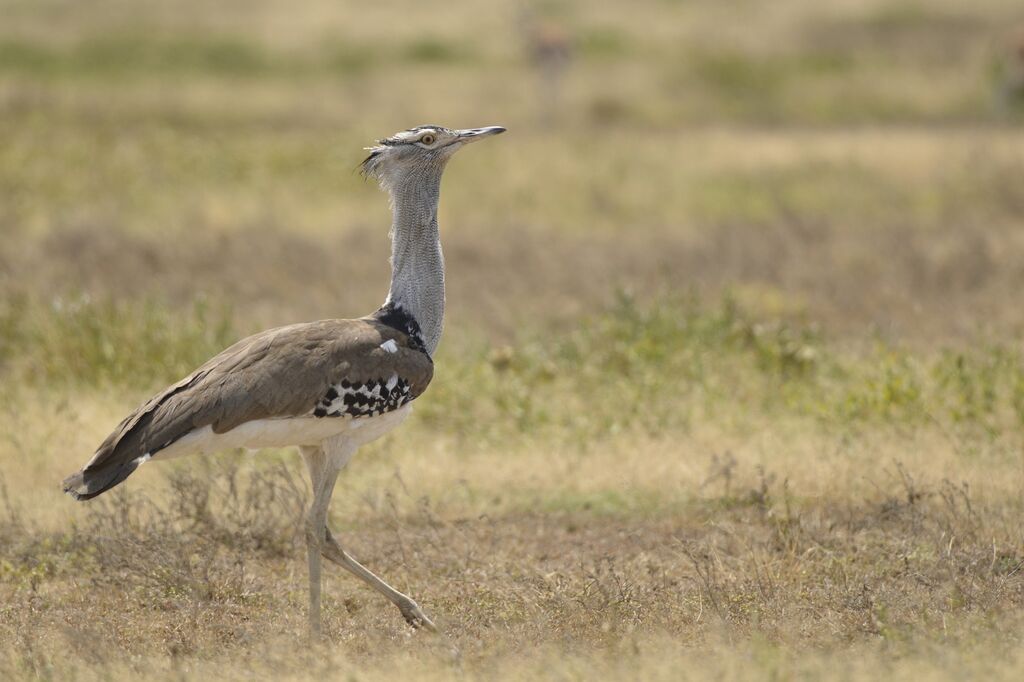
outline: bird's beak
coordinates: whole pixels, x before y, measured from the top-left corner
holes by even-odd
[[[489,126],[487,127],[461,130],[457,131],[458,135],[458,141],[463,144],[477,141],[484,138],[505,132],[506,128],[499,126]]]

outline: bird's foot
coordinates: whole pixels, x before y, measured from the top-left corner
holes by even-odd
[[[420,608],[413,600],[409,599],[398,604],[401,613],[406,622],[415,629],[421,628],[434,633],[439,632],[436,626],[431,620]]]

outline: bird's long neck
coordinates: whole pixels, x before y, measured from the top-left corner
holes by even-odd
[[[439,343],[442,331],[445,300],[444,277],[444,263],[437,220],[440,180],[439,176],[417,177],[414,181],[397,183],[392,186],[391,196],[393,212],[391,267],[392,273],[390,289],[383,311],[390,310],[399,317],[407,315],[413,320],[404,324],[411,327],[414,337],[418,333],[427,353],[433,355]]]

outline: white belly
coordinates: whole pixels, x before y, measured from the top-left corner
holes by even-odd
[[[257,420],[247,422],[225,433],[215,433],[210,426],[194,430],[154,455],[155,459],[166,459],[193,454],[202,454],[238,448],[275,448],[291,446],[316,446],[336,436],[343,435],[354,449],[379,438],[399,425],[411,411],[412,405],[406,405],[398,409],[378,416],[357,418],[303,417]]]

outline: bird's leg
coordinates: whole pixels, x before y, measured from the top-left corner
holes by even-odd
[[[387,598],[398,607],[406,622],[415,628],[423,627],[432,632],[438,632],[434,623],[430,620],[413,599],[403,593],[396,590],[357,561],[343,549],[329,529],[325,527],[324,536],[323,555],[358,577]]]
[[[307,555],[309,574],[309,610],[308,615],[311,634],[315,636],[321,633],[321,618],[320,614],[321,596],[321,557],[328,507],[337,477],[338,471],[328,466],[324,452],[318,447],[304,447],[300,449],[310,473],[314,498],[309,510],[306,522]]]
[[[314,500],[309,513],[306,532],[310,579],[310,626],[314,633],[319,632],[320,584],[320,555],[343,567],[382,594],[398,607],[406,621],[415,628],[423,627],[432,632],[437,632],[436,626],[410,597],[396,590],[357,561],[343,549],[327,526],[327,509],[339,471],[348,461],[356,449],[343,439],[328,440],[320,447],[304,447],[300,448],[313,482]]]

